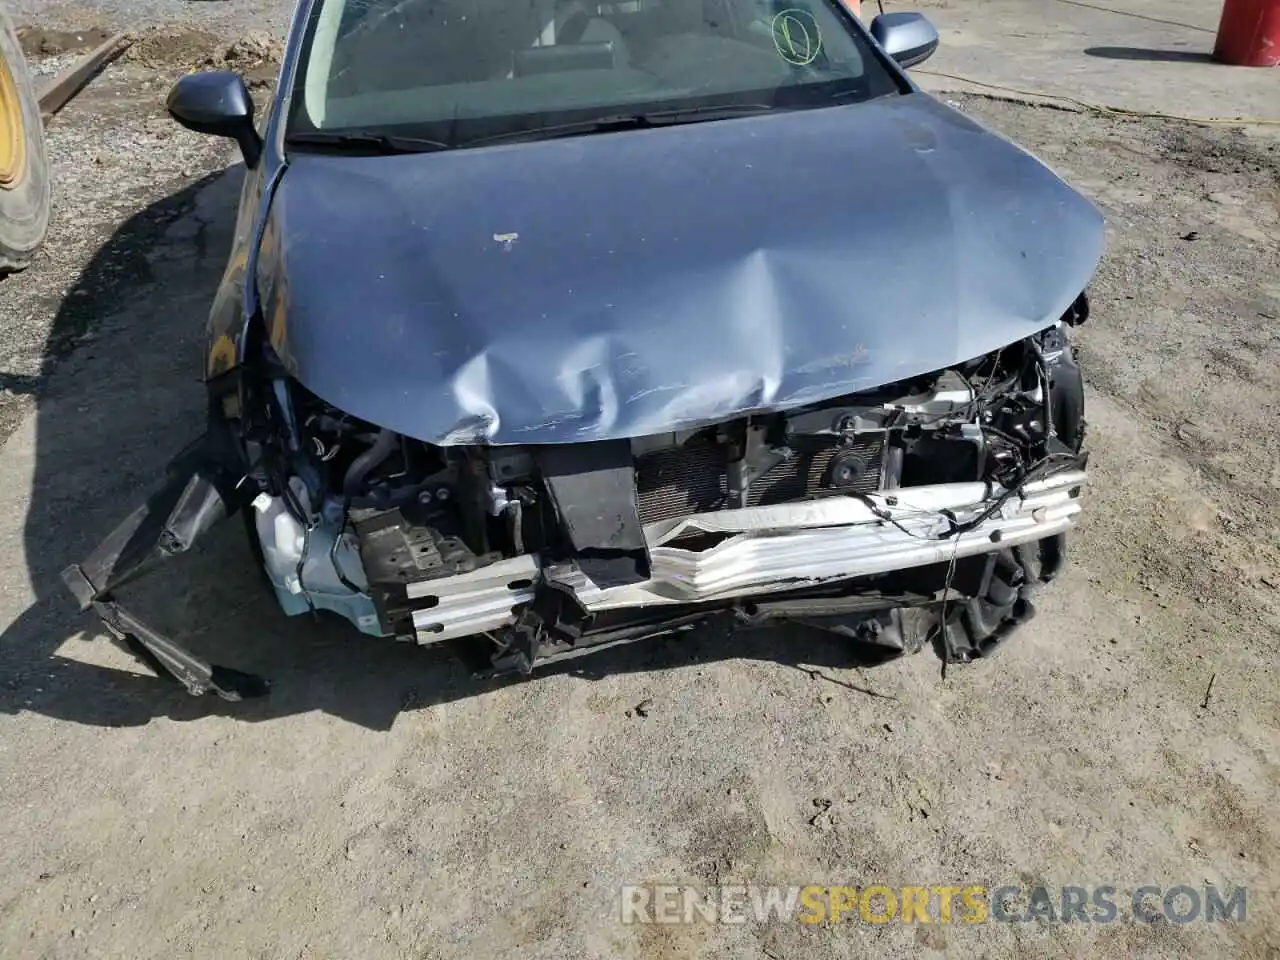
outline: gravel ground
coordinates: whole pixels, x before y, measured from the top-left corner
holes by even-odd
[[[294,6],[293,0],[6,0],[15,22],[54,27],[62,30],[106,23],[117,29],[137,30],[150,28],[179,26],[212,29],[228,35],[252,29],[266,30],[281,37],[287,28]]]
[[[0,579],[0,783],[5,784],[0,850],[0,953],[7,957],[817,957],[857,955],[1276,957],[1280,942],[1275,914],[1280,836],[1272,810],[1280,779],[1278,416],[1280,380],[1280,148],[1224,130],[1113,120],[965,98],[961,107],[1035,151],[1098,202],[1109,219],[1109,248],[1080,345],[1088,377],[1093,477],[1067,575],[1045,596],[1040,617],[994,661],[946,673],[928,653],[872,669],[857,665],[836,641],[793,631],[712,633],[607,652],[527,682],[476,687],[451,663],[420,650],[363,640],[330,623],[283,619],[261,589],[233,525],[134,591],[133,605],[186,644],[275,679],[270,699],[242,706],[187,699],[119,653],[62,597],[56,571],[88,549],[133,503],[158,465],[199,426],[198,331],[228,245],[238,181],[225,148],[158,122],[161,92],[188,64],[143,60],[115,66],[50,129],[60,205],[46,256],[0,289],[7,334],[7,443],[0,459],[0,537],[16,561]],[[1194,886],[1248,886],[1248,919],[1228,924],[1105,924],[622,926],[617,891],[625,882],[764,883]],[[128,4],[157,19],[171,5]]]
[[[149,249],[153,230],[117,235],[119,225],[141,210],[157,226],[178,215],[181,205],[158,203],[233,161],[235,148],[222,141],[190,133],[171,121],[162,106],[171,84],[193,66],[243,66],[260,98],[267,92],[261,84],[274,68],[280,44],[256,30],[232,38],[179,25],[140,30],[135,44],[68,105],[46,132],[54,179],[54,217],[49,241],[30,277],[0,286],[6,319],[4,346],[0,350],[0,435],[5,435],[31,410],[31,399],[58,360],[91,333],[92,324],[132,284],[144,281],[150,272],[143,254]],[[105,30],[58,31],[27,28],[22,40],[38,77],[55,74],[102,40]],[[83,275],[86,265],[103,247],[115,256],[86,284]]]

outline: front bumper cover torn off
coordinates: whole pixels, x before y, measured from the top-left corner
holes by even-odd
[[[83,562],[64,568],[61,578],[84,610],[94,609],[111,635],[160,675],[179,681],[193,696],[211,692],[229,701],[265,695],[270,683],[261,677],[209,663],[143,622],[115,601],[114,592],[166,560],[188,551],[197,539],[234,510],[227,505],[237,503],[236,481],[226,472],[226,464],[234,462],[225,434],[211,430],[178,454],[169,464],[166,479],[159,489],[112,531]]]

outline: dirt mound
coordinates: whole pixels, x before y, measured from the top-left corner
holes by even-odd
[[[82,30],[52,30],[35,27],[22,27],[17,32],[25,55],[32,59],[56,56],[87,51],[99,45],[109,38],[111,32],[101,26]]]
[[[211,32],[192,28],[160,27],[139,33],[124,56],[125,60],[154,69],[226,69],[243,73],[252,85],[273,77],[283,53],[283,43],[264,31],[250,31],[231,43]]]
[[[165,26],[148,29],[135,35],[133,43],[123,56],[123,60],[151,68],[160,69],[177,67],[188,69],[199,67],[222,53],[226,48],[225,40],[210,32],[197,29]]]
[[[283,43],[264,31],[250,31],[226,48],[221,55],[222,62],[230,69],[244,69],[260,67],[266,64],[278,64],[283,57],[284,49]]]
[[[250,31],[222,51],[215,68],[234,70],[242,74],[250,88],[269,86],[274,82],[278,66],[283,57],[284,51],[283,43],[271,35],[262,31]]]

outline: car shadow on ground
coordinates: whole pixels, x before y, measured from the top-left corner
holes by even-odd
[[[90,340],[61,362],[38,392],[30,505],[22,536],[30,580],[38,599],[0,636],[0,712],[27,711],[91,726],[133,726],[161,717],[185,721],[215,714],[258,722],[318,709],[374,729],[388,729],[399,712],[485,693],[496,686],[564,673],[592,680],[617,673],[669,669],[726,658],[769,660],[809,670],[865,665],[884,660],[882,651],[857,651],[833,634],[796,628],[739,630],[708,627],[680,636],[613,648],[542,670],[525,680],[477,682],[451,652],[368,638],[337,618],[285,617],[265,588],[237,518],[216,528],[195,549],[120,592],[120,598],[132,612],[214,662],[260,674],[273,682],[269,697],[229,704],[211,695],[195,698],[114,648],[92,614],[81,614],[58,576],[64,567],[83,558],[148,492],[171,455],[202,428],[201,352],[203,323],[231,244],[241,171],[235,168],[182,189],[133,217],[99,250],[62,302],[49,338],[50,352],[91,329]],[[827,678],[874,695],[857,683]]]
[[[1211,54],[1201,51],[1178,49],[1157,49],[1119,46],[1097,46],[1084,49],[1084,53],[1089,56],[1105,59],[1158,62],[1213,63]]]

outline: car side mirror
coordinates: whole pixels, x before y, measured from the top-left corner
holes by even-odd
[[[887,54],[891,57],[904,69],[914,66],[928,59],[937,50],[940,40],[936,27],[922,14],[911,12],[896,12],[878,15],[871,23],[870,32]]]
[[[181,126],[196,132],[234,139],[239,144],[246,167],[252,169],[258,165],[262,151],[262,141],[254,126],[254,104],[241,75],[230,71],[209,71],[190,74],[179,80],[170,91],[166,104],[169,113]]]

